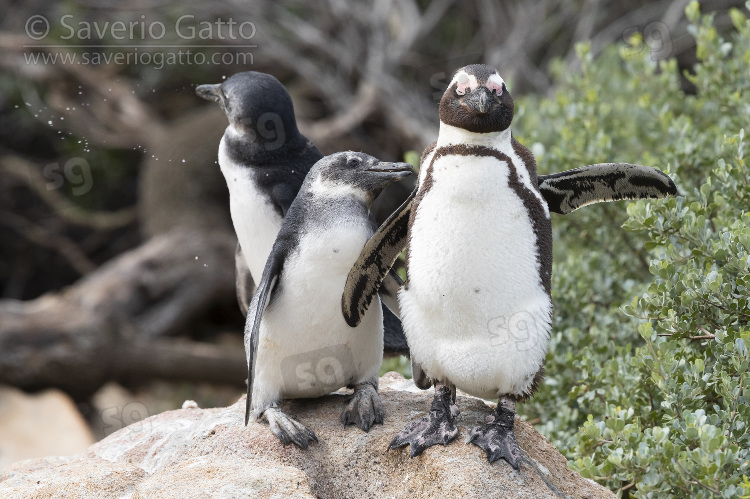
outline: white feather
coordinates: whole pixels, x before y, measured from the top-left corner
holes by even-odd
[[[363,190],[345,182],[323,181],[319,175],[313,181],[310,186],[310,190],[315,197],[325,197],[330,198],[340,196],[351,196],[365,203],[368,194]]]
[[[408,289],[403,289],[399,295],[404,327],[412,356],[431,378],[453,382],[459,389],[476,396],[492,398],[500,394],[521,394],[527,392],[545,356],[549,334],[550,300],[539,279],[539,263],[536,257],[536,240],[529,215],[522,201],[508,185],[509,165],[492,157],[441,156],[433,162],[432,187],[421,201],[411,230]],[[517,166],[522,164],[510,145],[510,130],[494,134],[474,134],[442,124],[437,147],[459,143],[483,145],[497,149],[509,156]]]
[[[230,197],[230,211],[234,228],[249,270],[254,280],[259,282],[267,260],[281,226],[283,218],[274,208],[266,195],[257,189],[253,176],[257,174],[245,166],[234,163],[227,153],[226,141],[223,136],[219,148],[219,164],[228,186]],[[239,134],[231,124],[224,134]]]
[[[253,407],[256,414],[282,398],[319,397],[344,386],[365,381],[377,376],[382,359],[383,345],[382,309],[377,295],[359,326],[353,328],[345,323],[341,310],[341,297],[348,273],[358,257],[362,247],[372,234],[366,224],[351,223],[344,227],[338,225],[329,230],[312,231],[305,234],[298,248],[286,260],[277,296],[265,311],[260,331],[253,395]]]
[[[442,146],[462,144],[488,147],[496,150],[508,156],[515,165],[523,165],[522,161],[513,148],[511,139],[512,135],[510,126],[504,131],[492,133],[475,133],[440,122],[439,136],[435,150]],[[547,218],[550,217],[547,203],[538,191],[536,184],[536,179],[532,182],[529,173],[525,167],[515,169],[516,170],[520,180],[526,187],[530,189],[543,205]],[[427,168],[422,165],[421,169]]]

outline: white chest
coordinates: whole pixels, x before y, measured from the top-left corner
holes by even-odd
[[[549,334],[550,300],[541,282],[537,240],[531,215],[519,194],[517,183],[524,181],[517,169],[514,177],[508,162],[490,156],[438,155],[432,163],[432,184],[421,199],[411,229],[409,252],[408,287],[399,296],[405,331],[413,356],[431,377],[450,381],[466,392],[489,398],[501,393],[523,394],[544,359]]]
[[[247,167],[234,163],[227,154],[225,141],[223,138],[219,147],[219,164],[228,186],[230,197],[230,209],[233,225],[249,269],[254,280],[259,283],[266,262],[281,226],[282,218],[272,205],[266,194],[259,190],[254,180],[255,173]]]
[[[425,284],[439,292],[430,295],[438,302],[445,293],[452,293],[459,302],[497,302],[493,309],[519,306],[540,292],[546,295],[539,281],[539,264],[537,260],[537,243],[529,213],[519,195],[509,185],[510,170],[507,164],[493,157],[463,156],[441,156],[433,163],[431,188],[421,200],[411,231],[409,273],[410,289],[418,290]]]
[[[352,329],[344,320],[341,310],[341,299],[347,275],[358,257],[362,247],[371,235],[371,229],[364,224],[348,226],[337,226],[331,230],[311,229],[300,240],[298,248],[287,257],[277,294],[264,315],[261,327],[254,401],[259,407],[277,398],[317,397],[347,385],[360,382],[376,376],[382,360],[383,340],[382,312],[377,295],[361,323]]]

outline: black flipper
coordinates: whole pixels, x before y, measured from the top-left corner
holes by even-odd
[[[400,310],[398,302],[398,291],[404,283],[392,269],[386,276],[380,289],[379,292],[383,314],[384,332],[384,356],[388,357],[399,355],[409,356],[410,354],[407,342],[400,319]]]
[[[675,184],[666,174],[655,168],[639,165],[623,163],[596,164],[548,175],[538,175],[538,186],[552,213],[567,214],[581,207],[594,203],[627,199],[660,198],[677,193]]]
[[[244,339],[248,365],[247,392],[245,423],[246,426],[249,420],[253,382],[259,337],[259,330],[263,314],[269,303],[281,273],[284,258],[274,247],[266,263],[261,281],[249,307],[245,326]]]
[[[356,327],[371,303],[373,297],[378,291],[383,281],[396,260],[407,244],[408,222],[412,204],[417,191],[416,187],[411,195],[407,198],[397,211],[390,216],[364,246],[357,261],[352,268],[348,276],[342,297],[342,309],[346,322],[352,327]]]
[[[249,307],[256,287],[240,246],[238,242],[235,254],[236,288],[237,301],[243,316],[247,317],[247,312]]]
[[[383,315],[384,339],[384,347],[383,352],[384,358],[402,355],[409,357],[410,353],[401,322],[398,318],[385,304],[381,303]]]
[[[397,318],[401,319],[400,307],[398,300],[398,293],[403,284],[403,280],[391,269],[385,277],[379,289],[379,294],[381,301]]]

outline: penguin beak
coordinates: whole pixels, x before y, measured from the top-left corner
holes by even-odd
[[[489,90],[484,86],[480,86],[463,102],[473,110],[481,114],[486,114],[490,109],[492,105],[492,96]]]
[[[221,84],[206,84],[200,85],[195,89],[197,95],[202,98],[208,100],[219,103],[220,99],[220,88]]]
[[[412,174],[413,170],[411,164],[398,162],[381,162],[371,168],[369,168],[365,171],[381,174],[395,180],[406,177]]]

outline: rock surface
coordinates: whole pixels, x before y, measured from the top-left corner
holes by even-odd
[[[163,413],[116,432],[79,455],[66,458],[42,458],[17,463],[0,475],[0,497],[175,497],[263,497],[296,498],[327,497],[399,497],[614,498],[612,493],[568,468],[564,457],[530,425],[517,417],[515,435],[533,466],[523,462],[519,473],[504,462],[489,464],[480,448],[464,443],[472,426],[483,420],[490,410],[483,401],[466,396],[458,396],[460,437],[446,447],[435,446],[411,460],[407,449],[385,451],[389,441],[409,421],[425,414],[431,404],[432,390],[421,392],[398,374],[389,373],[381,379],[381,393],[387,421],[365,433],[353,425],[343,429],[338,418],[348,397],[341,393],[313,400],[295,401],[285,404],[285,412],[294,415],[316,432],[320,442],[303,451],[291,445],[284,447],[270,431],[266,423],[253,423],[244,428],[244,397],[231,407],[216,409],[187,408]]]
[[[35,394],[28,394],[14,387],[0,385],[0,472],[12,463],[21,460],[52,455],[73,455],[85,451],[95,440],[91,431],[70,397],[61,391],[52,389]]]

